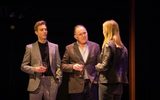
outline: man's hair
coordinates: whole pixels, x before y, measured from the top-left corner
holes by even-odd
[[[85,29],[85,26],[81,24],[79,24],[75,26],[74,29],[74,34],[76,34],[76,29],[80,27],[84,27]]]
[[[37,31],[38,27],[38,26],[42,25],[46,25],[46,21],[42,20],[38,21],[37,21],[34,26],[34,31]]]

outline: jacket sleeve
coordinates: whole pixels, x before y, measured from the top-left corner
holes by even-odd
[[[21,70],[25,72],[26,73],[30,74],[34,74],[34,71],[32,70],[31,61],[30,63],[31,57],[31,51],[32,45],[27,45],[25,49],[25,51],[23,59],[21,66]]]
[[[65,53],[64,53],[62,61],[62,70],[65,72],[73,72],[73,63],[70,62],[71,57],[70,59],[69,49],[66,47]]]
[[[100,57],[101,60],[99,61],[101,62],[96,65],[96,70],[99,71],[106,71],[108,68],[110,64],[111,54],[112,56],[111,51],[111,50],[110,46],[105,46],[102,50]]]
[[[63,74],[60,66],[61,66],[61,60],[58,46],[57,44],[56,51],[56,68],[57,66],[56,71],[56,79],[58,79],[61,83],[62,79]]]

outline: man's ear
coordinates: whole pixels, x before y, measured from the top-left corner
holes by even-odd
[[[37,31],[35,31],[35,34],[38,35]]]
[[[78,36],[74,35],[74,38],[77,39],[77,37]]]

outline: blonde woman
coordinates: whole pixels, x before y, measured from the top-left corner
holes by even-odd
[[[128,51],[126,47],[124,45],[121,40],[120,34],[119,27],[118,23],[114,20],[108,20],[103,23],[103,31],[104,39],[102,47],[102,49],[100,57],[100,62],[96,65],[96,69],[99,73],[99,100],[121,100],[121,98],[123,91],[123,84],[126,83],[124,84],[128,83],[127,72],[128,74]]]

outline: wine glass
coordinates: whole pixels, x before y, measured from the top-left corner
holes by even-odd
[[[45,76],[45,73],[47,70],[48,69],[47,62],[42,62],[42,66],[46,68],[46,71],[41,74],[44,76]]]
[[[81,70],[82,71],[78,71],[79,75],[79,77],[83,77],[84,73],[84,65],[80,64],[79,66]]]

